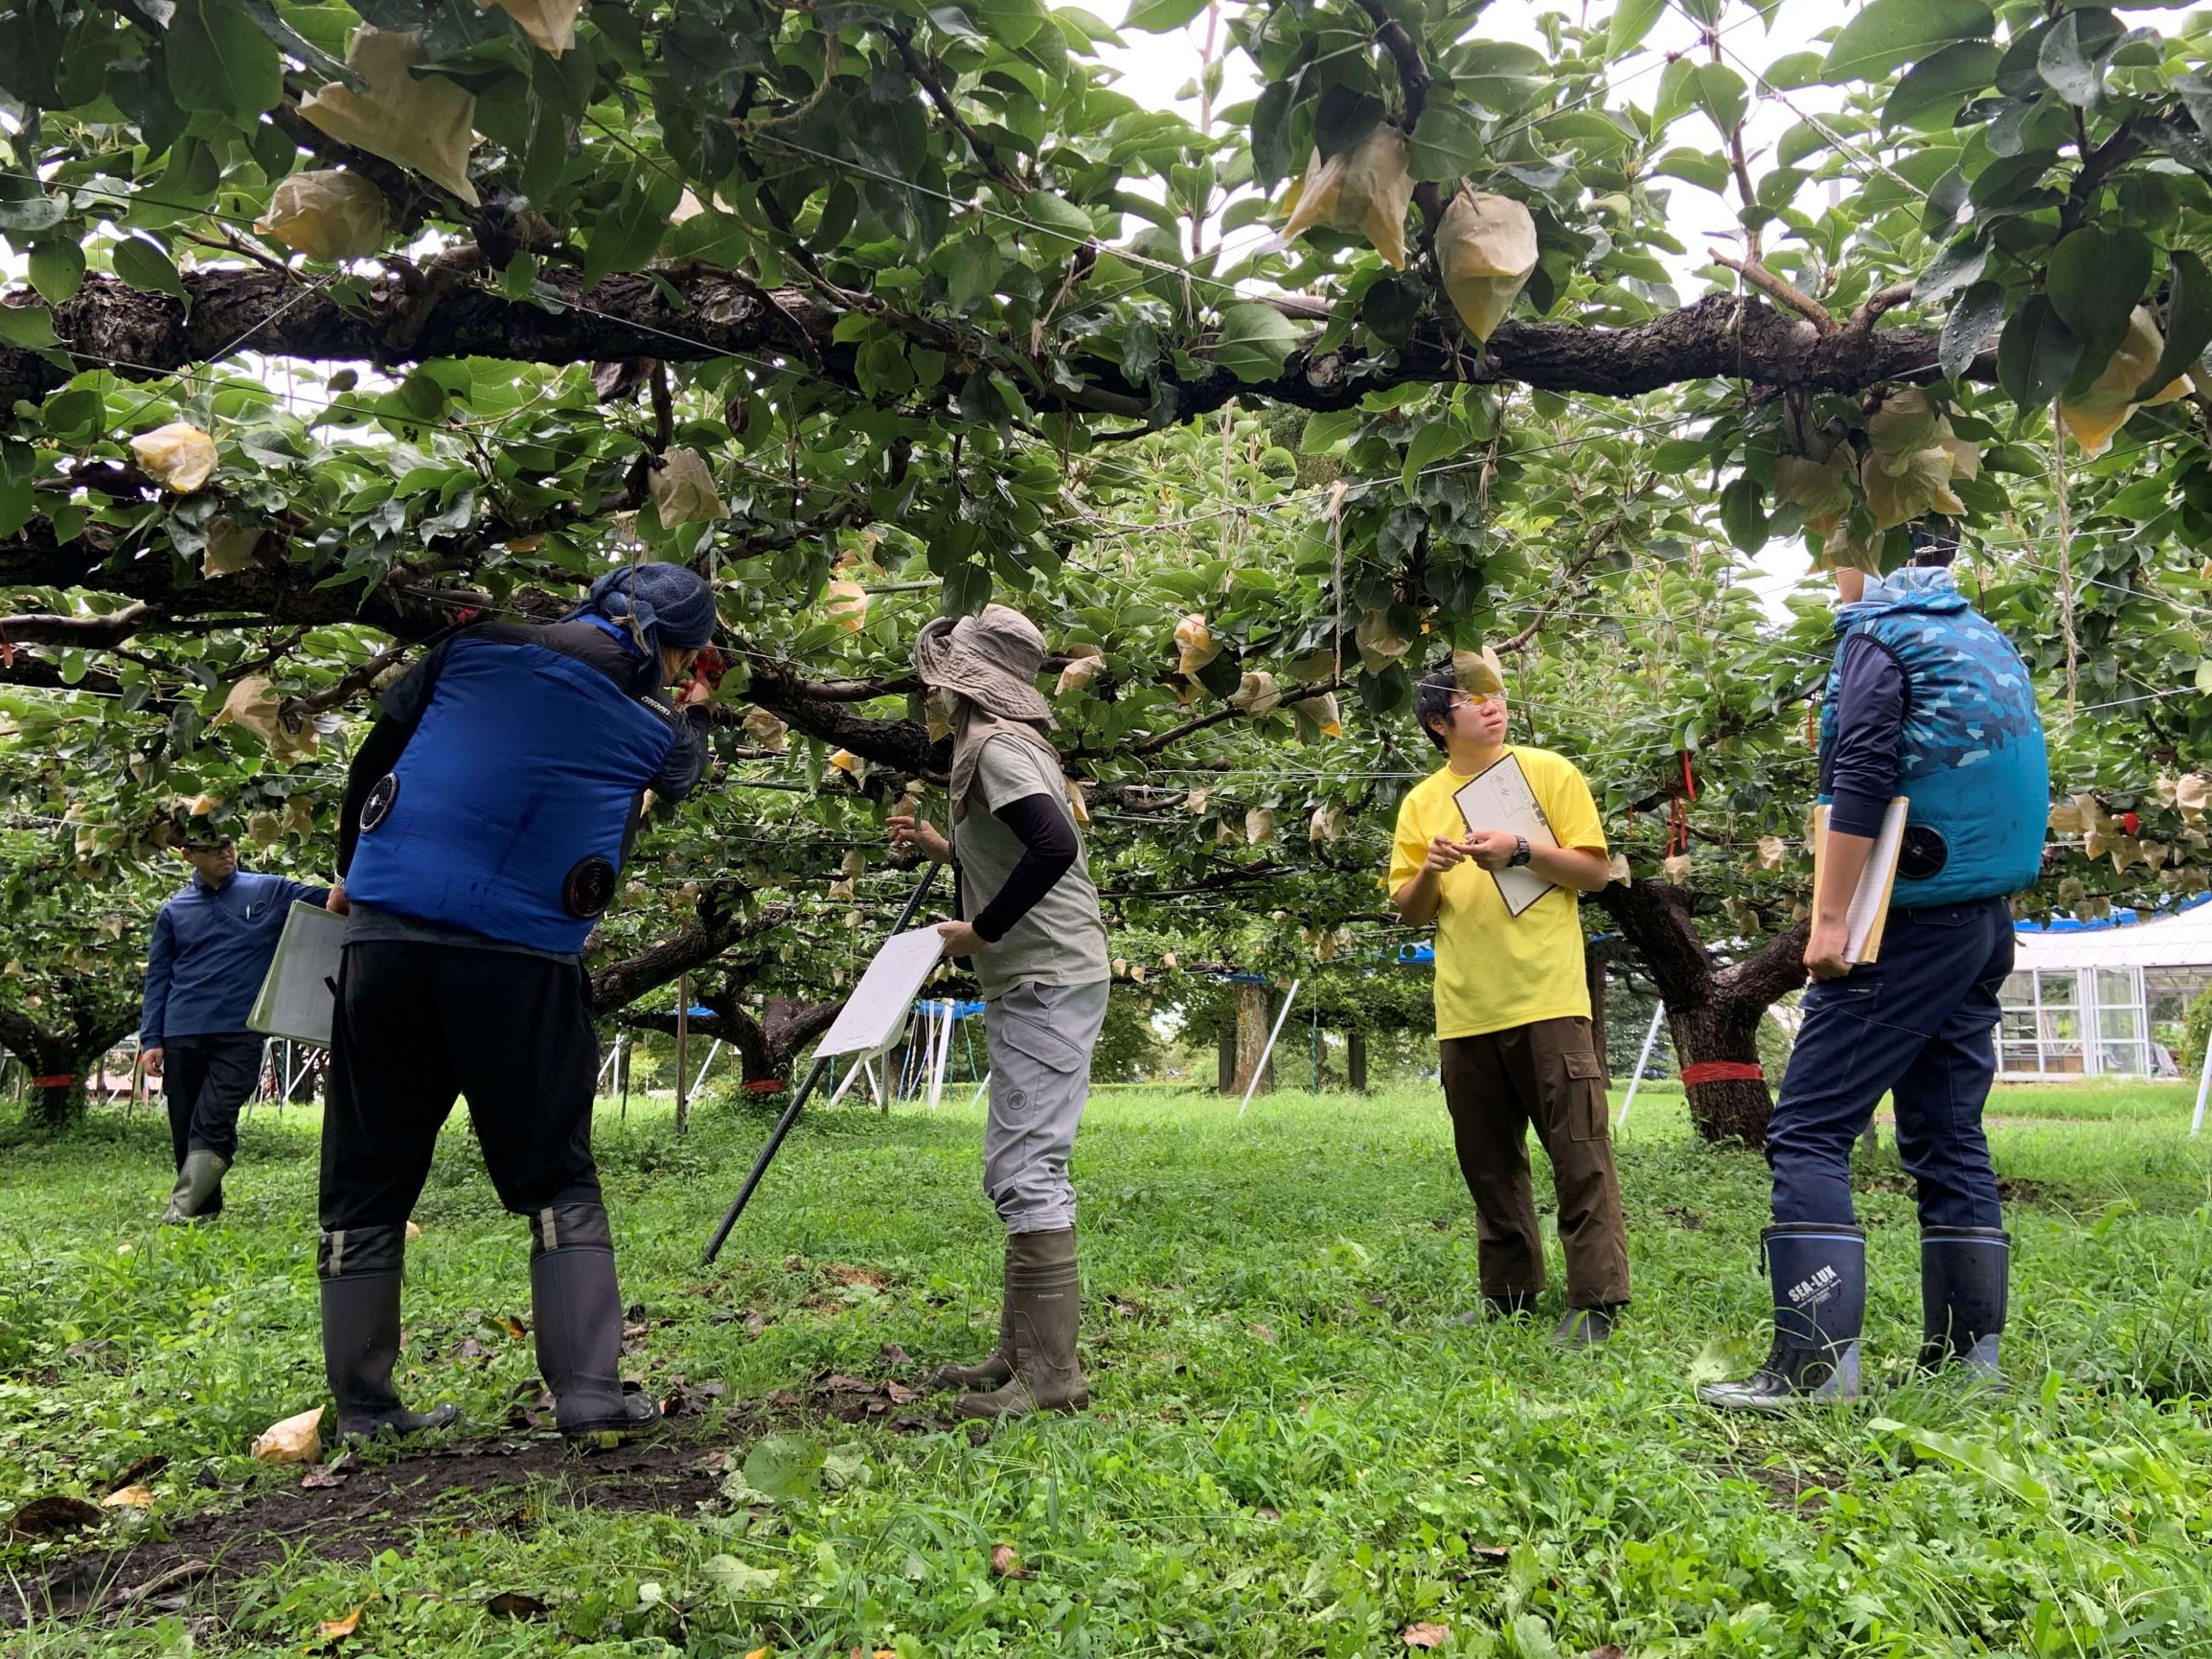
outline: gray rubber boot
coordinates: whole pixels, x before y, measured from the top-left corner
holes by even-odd
[[[964,1396],[956,1413],[967,1420],[1024,1417],[1039,1410],[1077,1411],[1089,1405],[1089,1396],[1077,1352],[1081,1317],[1081,1288],[1073,1229],[1009,1236],[1007,1303],[1014,1342],[1014,1374],[999,1389]]]
[[[2009,1302],[2010,1238],[2001,1228],[1925,1228],[1922,1233],[1922,1282],[1924,1305],[1924,1344],[1918,1364],[1931,1373],[1953,1363],[1978,1382],[2002,1386],[1998,1349]]]
[[[1721,1409],[1779,1411],[1801,1401],[1836,1402],[1857,1399],[1862,1393],[1859,1348],[1866,1296],[1864,1230],[1850,1224],[1776,1224],[1763,1236],[1775,1304],[1775,1338],[1767,1361],[1747,1378],[1699,1388],[1699,1400]]]
[[[1621,1305],[1608,1307],[1582,1307],[1571,1308],[1554,1331],[1551,1340],[1553,1346],[1567,1349],[1592,1347],[1606,1343],[1613,1333]]]
[[[322,1233],[318,1254],[322,1334],[327,1378],[337,1408],[337,1441],[408,1435],[451,1424],[461,1418],[458,1408],[447,1403],[422,1414],[405,1408],[390,1380],[400,1349],[400,1310],[404,1242],[404,1227],[373,1227]]]
[[[601,1203],[552,1206],[532,1214],[532,1291],[536,1352],[542,1376],[555,1397],[557,1424],[564,1439],[610,1444],[655,1431],[662,1421],[659,1407],[650,1396],[619,1376],[623,1317],[607,1213]]]
[[[1014,1237],[1008,1237],[1002,1289],[1002,1306],[996,1348],[987,1358],[973,1365],[946,1364],[940,1367],[933,1376],[933,1386],[940,1390],[986,1390],[1005,1384],[1015,1375],[1015,1348],[1013,1304],[1010,1286],[1014,1274]]]
[[[163,1224],[178,1224],[202,1217],[219,1210],[220,1184],[230,1163],[210,1149],[195,1148],[187,1152],[167,1207],[161,1218]]]

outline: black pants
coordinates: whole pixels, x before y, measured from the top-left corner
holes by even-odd
[[[227,1162],[235,1160],[239,1113],[255,1091],[265,1039],[254,1032],[234,1032],[173,1036],[163,1042],[163,1088],[175,1166],[181,1170],[187,1152],[195,1149],[212,1150]]]
[[[404,1224],[428,1175],[437,1136],[457,1097],[466,1097],[490,1176],[505,1208],[519,1215],[555,1205],[602,1201],[589,1138],[599,1056],[580,966],[509,952],[400,942],[365,942],[347,945],[342,958],[321,1152],[319,1221],[325,1231]]]

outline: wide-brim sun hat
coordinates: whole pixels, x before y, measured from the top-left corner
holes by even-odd
[[[917,672],[927,687],[952,692],[1002,717],[1054,725],[1050,705],[1034,684],[1042,667],[1045,646],[1042,634],[1029,619],[1010,607],[992,602],[971,617],[937,619],[924,625],[917,639],[913,653]]]

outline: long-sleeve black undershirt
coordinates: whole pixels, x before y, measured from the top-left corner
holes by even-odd
[[[970,922],[978,936],[987,943],[995,943],[1073,868],[1081,852],[1076,833],[1063,807],[1045,794],[1038,793],[1007,803],[992,814],[1024,844],[1025,851],[997,894]]]

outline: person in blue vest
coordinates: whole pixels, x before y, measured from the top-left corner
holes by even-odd
[[[149,1075],[161,1077],[177,1178],[161,1220],[174,1224],[212,1216],[223,1211],[222,1180],[237,1155],[239,1115],[259,1079],[265,1038],[247,1028],[248,1015],[264,980],[293,902],[328,905],[332,890],[239,868],[235,841],[202,820],[185,822],[177,852],[194,872],[192,880],[166,901],[153,923],[144,981],[139,1062]]]
[[[609,1222],[590,1147],[598,1053],[581,951],[614,896],[647,792],[673,802],[696,787],[708,763],[706,685],[696,677],[680,708],[664,689],[689,675],[714,634],[717,607],[708,582],[684,566],[647,563],[603,575],[582,606],[559,624],[481,623],[439,646],[383,698],[381,715],[352,764],[341,814],[341,899],[351,914],[339,978],[321,1160],[318,1268],[326,1367],[342,1438],[445,1425],[457,1410],[408,1411],[391,1382],[399,1348],[405,1226],[428,1173],[438,1131],[463,1096],[501,1203],[529,1221],[536,1356],[563,1435],[574,1441],[637,1435],[657,1424],[657,1405],[618,1375],[623,1325]]]
[[[1773,1294],[1775,1333],[1769,1358],[1746,1379],[1704,1386],[1699,1397],[1714,1407],[1773,1411],[1798,1399],[1847,1400],[1861,1393],[1860,1339],[1866,1298],[1865,1233],[1856,1222],[1850,1182],[1850,1152],[1884,1092],[1893,1094],[1900,1157],[1915,1180],[1920,1222],[1926,1371],[1955,1364],[1975,1379],[1997,1382],[1999,1338],[2006,1320],[2010,1248],[1981,1118],[1995,1070],[1994,1033],[2015,946],[2009,897],[2036,881],[2041,863],[2049,799],[2045,743],[2030,673],[2014,646],[1967,603],[1950,580],[1957,533],[1946,520],[1915,525],[1911,562],[1882,579],[1839,569],[1838,646],[1821,711],[1820,796],[1830,807],[1828,847],[1814,898],[1801,1025],[1767,1133],[1773,1223],[1763,1237]],[[1894,797],[1908,801],[1903,845],[1878,961],[1854,964],[1847,946],[1847,911]]]

